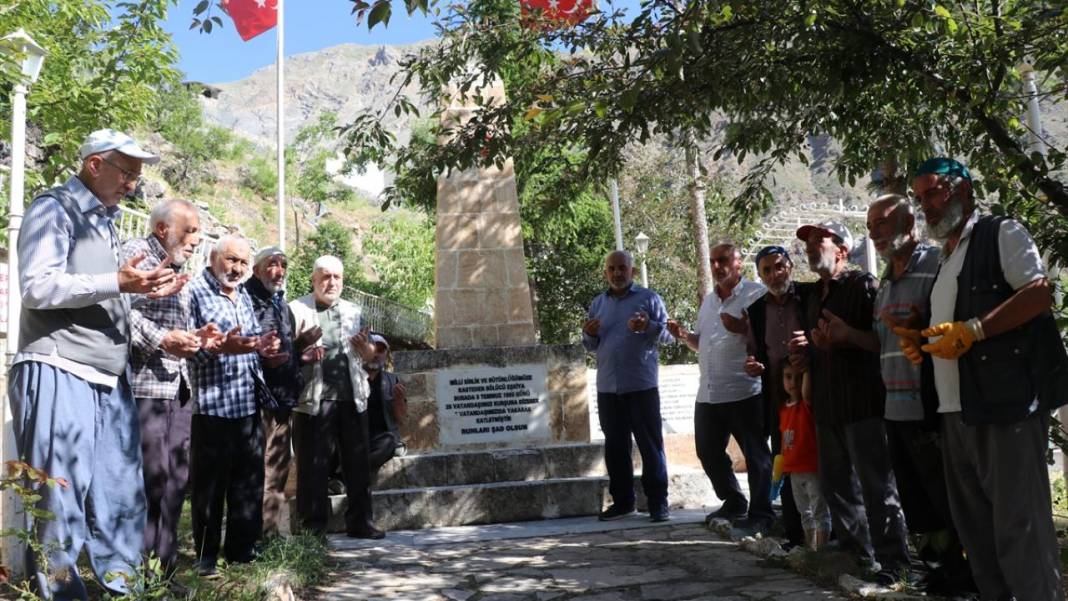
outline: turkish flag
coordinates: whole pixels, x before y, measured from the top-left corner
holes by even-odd
[[[232,19],[241,38],[246,41],[264,32],[273,28],[277,25],[277,0],[222,0],[221,5],[223,9]]]
[[[520,0],[521,15],[525,16],[531,13],[540,13],[543,17],[553,21],[557,21],[572,25],[576,24],[587,18],[594,5],[594,0]]]

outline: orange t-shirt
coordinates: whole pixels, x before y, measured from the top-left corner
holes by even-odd
[[[818,457],[816,436],[810,401],[802,401],[791,405],[783,405],[780,409],[780,426],[782,437],[783,473],[814,473],[818,471]]]

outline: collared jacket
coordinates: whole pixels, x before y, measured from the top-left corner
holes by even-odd
[[[340,298],[337,302],[342,322],[342,341],[348,362],[349,375],[357,411],[362,412],[366,410],[369,393],[369,385],[366,373],[362,366],[362,360],[351,344],[346,341],[359,331],[361,323],[361,307]],[[323,390],[323,370],[321,362],[303,366],[305,384],[295,411],[318,416]],[[299,337],[309,330],[319,325],[318,311],[314,295],[310,294],[290,302],[295,324],[294,337]]]
[[[293,312],[285,301],[283,290],[272,294],[255,275],[247,281],[245,286],[250,296],[255,314],[263,332],[275,331],[280,339],[280,352],[289,354],[289,359],[286,363],[276,367],[262,366],[265,380],[281,411],[287,412],[297,405],[298,398],[304,386],[304,378],[300,365],[300,353],[293,348],[295,326]]]
[[[189,287],[184,287],[179,293],[158,299],[147,301],[131,311],[131,354],[130,359],[132,392],[135,398],[174,399],[184,381],[188,389],[188,372],[185,360],[164,351],[159,347],[165,335],[172,330],[184,330],[188,328],[190,315]],[[169,255],[157,238],[151,234],[145,237],[131,239],[123,245],[122,258],[124,262],[142,253],[145,257],[138,265],[138,269],[155,270]]]

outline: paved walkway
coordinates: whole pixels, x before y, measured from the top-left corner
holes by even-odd
[[[809,600],[844,600],[848,598],[834,589],[824,588],[788,570],[763,565],[760,559],[706,529],[701,522],[706,510],[677,510],[669,523],[651,524],[646,513],[604,524],[591,517],[389,533],[384,541],[360,541],[336,536],[331,538],[332,556],[339,564],[318,592],[308,597],[322,600],[457,601],[602,601],[765,600],[786,601]]]

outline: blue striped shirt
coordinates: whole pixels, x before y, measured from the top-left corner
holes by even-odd
[[[619,394],[650,389],[658,387],[658,343],[671,341],[670,335],[666,329],[667,313],[662,299],[652,290],[633,284],[622,297],[612,296],[608,290],[593,299],[587,317],[599,319],[601,323],[597,336],[582,335],[583,345],[588,351],[596,353],[597,367],[597,392]],[[626,324],[640,310],[649,315],[648,327],[643,333],[632,332]]]
[[[917,421],[925,418],[920,393],[920,366],[915,365],[905,357],[899,346],[899,336],[891,331],[880,317],[884,309],[897,319],[907,319],[914,307],[918,310],[925,326],[928,318],[928,300],[939,266],[939,248],[919,243],[914,250],[904,273],[895,280],[891,280],[892,266],[888,267],[878,291],[874,306],[874,328],[880,340],[880,360],[882,376],[886,388],[885,419],[893,421]]]
[[[189,362],[189,367],[194,405],[194,413],[226,418],[242,418],[257,413],[256,380],[263,381],[259,355],[253,352],[238,355],[214,354],[201,349]],[[190,303],[190,318],[189,329],[197,329],[214,322],[224,334],[236,327],[241,326],[240,336],[260,335],[260,327],[254,311],[251,299],[243,284],[237,287],[236,301],[221,292],[219,282],[207,267],[201,274],[188,284]]]

